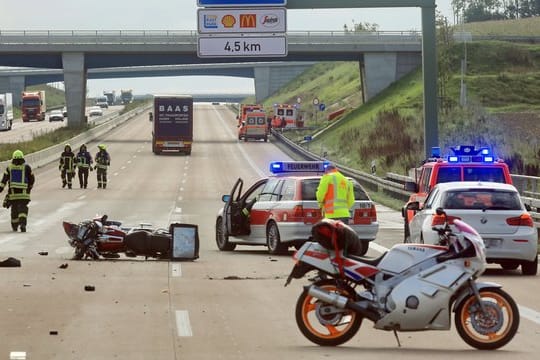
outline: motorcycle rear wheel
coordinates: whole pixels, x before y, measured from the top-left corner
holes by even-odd
[[[323,310],[336,310],[337,308],[309,295],[305,289],[297,300],[295,316],[297,324],[300,330],[305,337],[314,343],[321,346],[338,346],[350,340],[358,331],[362,323],[363,317],[354,311],[346,309],[342,312],[330,314],[325,314]],[[338,286],[335,280],[329,279],[315,281],[314,285],[326,291],[340,294],[351,299],[355,298],[355,291],[349,287]]]
[[[507,344],[514,336],[518,330],[520,319],[519,311],[515,302],[506,292],[499,288],[485,288],[480,290],[480,296],[487,312],[483,312],[475,296],[472,294],[462,301],[456,309],[455,318],[455,322],[456,328],[460,336],[466,343],[475,348],[482,350],[492,350],[497,349]]]

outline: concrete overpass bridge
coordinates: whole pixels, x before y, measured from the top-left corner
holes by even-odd
[[[361,80],[366,100],[372,97],[392,83],[422,64],[422,36],[417,32],[377,32],[369,33],[319,32],[288,32],[288,56],[278,58],[258,57],[241,58],[198,58],[197,53],[197,42],[198,36],[196,31],[108,31],[104,30],[88,31],[81,30],[63,31],[4,31],[0,32],[0,66],[39,68],[53,73],[4,73],[0,77],[0,91],[10,90],[17,94],[35,78],[64,80],[70,126],[80,126],[84,120],[84,101],[86,93],[86,79],[94,76],[113,77],[130,72],[145,76],[162,74],[169,76],[175,71],[192,74],[197,71],[205,75],[222,75],[254,77],[257,101],[270,95],[313,63],[321,61],[358,61],[361,71]]]

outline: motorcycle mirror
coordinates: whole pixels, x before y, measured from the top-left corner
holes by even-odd
[[[105,223],[108,218],[108,214],[107,216],[106,214],[102,216],[101,221],[102,224],[106,224]]]

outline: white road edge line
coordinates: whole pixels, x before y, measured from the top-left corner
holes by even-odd
[[[176,317],[177,333],[179,337],[189,337],[193,336],[192,330],[190,324],[188,311],[186,310],[177,310],[176,313]]]
[[[523,306],[518,304],[519,312],[520,312],[520,316],[537,324],[540,325],[540,313],[532,309]],[[370,248],[382,254],[383,253],[390,250],[380,245],[373,242],[370,242]]]
[[[172,264],[172,266],[171,273],[172,277],[180,277],[182,275],[181,268],[180,264]]]

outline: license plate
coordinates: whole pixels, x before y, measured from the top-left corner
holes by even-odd
[[[178,142],[165,142],[163,146],[166,147],[172,147],[176,148],[179,147],[183,147],[184,145],[182,141]]]
[[[487,249],[488,248],[496,248],[501,246],[502,240],[503,239],[484,239],[484,243]]]

